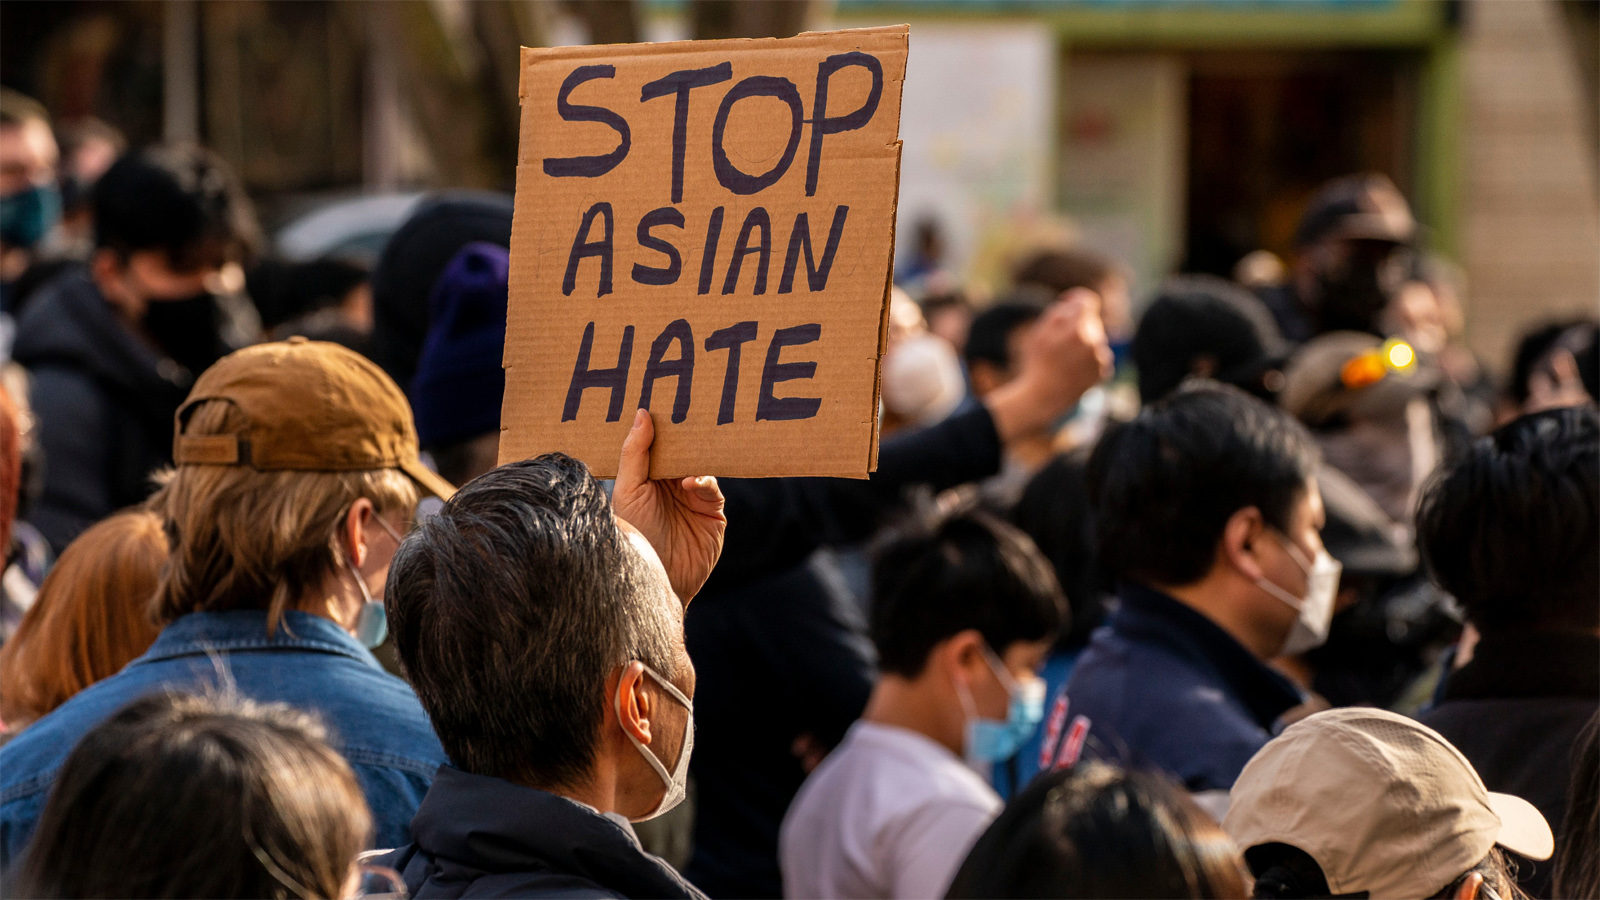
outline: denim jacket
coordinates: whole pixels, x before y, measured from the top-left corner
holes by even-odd
[[[135,699],[165,689],[205,693],[230,683],[239,696],[261,702],[280,702],[318,714],[328,730],[331,744],[346,757],[363,789],[374,819],[374,847],[395,847],[410,841],[409,824],[438,767],[448,761],[416,696],[404,682],[384,672],[370,652],[329,619],[301,612],[286,612],[278,629],[269,636],[264,610],[193,613],[175,620],[163,630],[149,650],[115,675],[85,689],[0,748],[0,872],[16,864],[39,819],[54,777],[82,735]]]

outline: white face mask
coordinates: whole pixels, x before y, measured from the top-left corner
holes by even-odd
[[[688,771],[694,742],[693,702],[669,681],[641,662],[645,672],[650,676],[688,711],[681,751],[673,771],[669,774],[662,762],[651,750],[624,728],[624,733],[654,770],[665,786],[665,791],[659,804],[649,813],[641,817],[631,818],[635,822],[646,821],[661,816],[681,803],[686,795]],[[614,697],[614,708],[620,723],[622,712],[622,689],[620,685]]]
[[[1255,580],[1256,585],[1271,595],[1295,609],[1299,614],[1288,636],[1281,652],[1286,655],[1298,654],[1322,645],[1327,639],[1333,615],[1342,566],[1325,548],[1319,548],[1316,557],[1309,563],[1305,562],[1304,555],[1290,540],[1273,532],[1290,556],[1306,575],[1307,591],[1304,597],[1297,597],[1264,577]]]

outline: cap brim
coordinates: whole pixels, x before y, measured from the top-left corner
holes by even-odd
[[[1489,805],[1501,820],[1501,831],[1495,843],[1531,860],[1540,861],[1548,860],[1553,854],[1553,835],[1549,825],[1538,809],[1528,802],[1513,795],[1488,792]]]
[[[429,469],[417,458],[400,463],[400,468],[420,486],[423,490],[447,502],[455,492],[456,488],[438,474]]]

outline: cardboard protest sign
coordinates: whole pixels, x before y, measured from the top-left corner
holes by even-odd
[[[803,34],[795,38],[522,49],[520,140],[511,257],[500,462],[561,450],[582,460],[600,477],[614,476],[620,448],[638,406],[651,409],[656,426],[652,477],[822,475],[863,477],[876,466],[879,362],[885,337],[900,154],[898,126],[909,30],[906,26]]]

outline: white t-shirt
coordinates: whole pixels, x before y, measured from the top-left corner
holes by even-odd
[[[780,851],[785,897],[808,900],[843,900],[847,898],[908,898],[914,900],[942,897],[971,847],[1003,805],[999,797],[984,780],[942,744],[909,729],[859,720],[801,788],[781,825]]]

